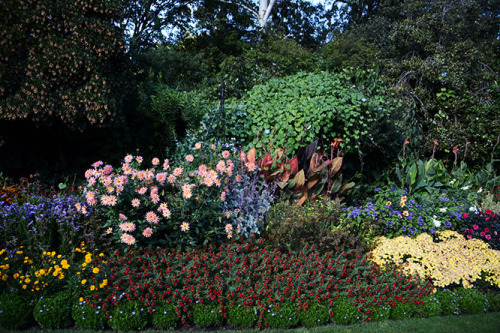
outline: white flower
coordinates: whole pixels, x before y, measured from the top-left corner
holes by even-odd
[[[471,187],[470,186],[466,186],[461,188],[463,190],[467,190]]]
[[[439,211],[443,213],[447,211],[447,209],[445,206],[444,208],[440,208]]]
[[[441,226],[441,222],[435,218],[437,217],[435,216],[433,216],[433,221],[432,221],[436,228],[439,228]]]
[[[483,191],[482,186],[477,192],[478,194],[482,192]]]
[[[450,184],[453,185],[456,181],[456,179],[454,179],[450,181]]]
[[[478,213],[476,212],[478,212],[478,208],[474,206],[473,206],[468,209],[472,212]]]

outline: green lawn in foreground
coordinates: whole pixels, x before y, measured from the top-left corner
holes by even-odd
[[[447,333],[496,333],[500,332],[500,312],[463,316],[455,316],[424,318],[393,321],[391,320],[387,321],[346,326],[342,326],[332,325],[313,328],[300,328],[289,330],[266,330],[266,332],[273,333],[283,332],[292,333],[304,333],[308,332],[321,333],[333,332],[346,333],[371,332],[396,333],[404,332],[419,333],[417,332],[428,333],[440,332]],[[258,332],[258,330],[243,330],[239,331],[231,330],[215,330],[205,331],[192,328],[184,328],[178,332],[212,332],[239,333]],[[33,329],[27,332],[74,333],[76,331],[84,333],[93,333],[97,331],[69,329],[71,330],[51,330]],[[143,331],[143,333],[160,332],[152,329]],[[12,331],[15,332],[26,332],[28,331]]]

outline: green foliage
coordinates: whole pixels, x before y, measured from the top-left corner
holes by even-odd
[[[13,330],[17,330],[21,329],[35,322],[34,321],[33,314],[34,302],[30,300],[20,293],[4,293],[0,295],[0,327],[4,329]]]
[[[472,170],[464,161],[460,161],[460,165],[454,164],[452,168],[447,168],[443,161],[432,158],[426,161],[421,159],[413,159],[409,158],[401,160],[401,166],[395,169],[398,180],[400,184],[399,188],[406,188],[409,194],[418,193],[427,193],[435,195],[450,190],[455,190],[461,188],[470,188],[471,186],[478,189],[489,191],[493,190],[498,182],[498,178],[491,162],[484,167],[478,170]]]
[[[394,320],[408,319],[414,316],[415,313],[417,313],[417,307],[415,303],[411,302],[398,302],[395,306],[391,308],[390,313],[390,318]]]
[[[289,75],[295,74],[300,71],[309,72],[315,67],[314,56],[312,52],[302,47],[294,40],[285,38],[279,38],[272,36],[265,36],[262,42],[247,50],[241,55],[237,57],[231,56],[225,59],[221,66],[221,70],[219,75],[227,79],[227,96],[241,98],[257,84],[262,84],[274,77],[283,77]]]
[[[112,313],[112,318],[110,318],[110,325],[113,330],[121,331],[140,330],[144,329],[148,325],[149,319],[149,315],[146,309],[139,302],[135,301],[131,301],[129,302],[123,302],[119,303]]]
[[[254,307],[242,305],[243,304],[235,304],[235,305],[227,307],[227,324],[239,328],[253,328],[258,319],[258,315]]]
[[[193,306],[193,321],[196,326],[202,328],[213,327],[217,327],[222,325],[223,319],[223,315],[222,310],[220,305],[198,304]]]
[[[382,80],[375,71],[360,71],[354,72],[346,70],[340,73],[334,74],[324,72],[316,73],[301,73],[281,79],[271,79],[265,84],[255,86],[244,98],[231,104],[228,109],[243,106],[244,110],[250,115],[251,131],[245,135],[254,147],[260,140],[265,148],[273,143],[278,147],[286,147],[288,154],[294,154],[304,142],[312,142],[319,138],[320,148],[327,148],[334,138],[341,138],[345,141],[346,152],[367,153],[371,150],[377,150],[379,146],[387,143],[398,130],[394,129],[383,138],[377,136],[378,131],[385,126],[399,126],[397,122],[390,122],[398,106],[397,101],[387,96]],[[256,132],[274,132],[274,135],[255,137]]]
[[[391,312],[391,308],[387,305],[382,304],[377,306],[372,306],[370,309],[371,314],[369,314],[369,318],[373,321],[381,321],[388,320],[390,316]]]
[[[457,293],[446,288],[445,290],[437,292],[435,295],[439,302],[441,306],[442,315],[460,315],[460,306],[459,308],[460,300],[460,295]]]
[[[175,305],[169,304],[163,302],[156,305],[153,312],[152,317],[152,322],[153,326],[157,329],[164,330],[174,329],[178,325],[179,321],[179,317],[177,315],[175,311]]]
[[[297,326],[300,320],[298,312],[297,307],[290,303],[283,303],[270,305],[264,310],[264,318],[262,322],[266,328],[275,328],[288,329]]]
[[[435,295],[427,295],[422,299],[423,303],[418,308],[418,310],[421,316],[426,318],[440,315],[442,311],[441,304],[439,298]]]
[[[107,325],[107,319],[104,311],[102,311],[100,306],[92,306],[85,301],[79,301],[73,305],[71,314],[77,328],[81,329],[96,330],[104,330]]]
[[[321,58],[323,62],[322,65],[326,70],[337,71],[341,69],[350,67],[355,68],[370,68],[376,62],[380,62],[379,57],[381,53],[377,46],[367,41],[364,37],[360,37],[351,32],[345,32],[341,33],[337,33],[334,39],[330,42],[323,45],[321,49]]]
[[[500,212],[500,201],[496,200],[495,195],[492,193],[486,193],[481,199],[480,207],[482,211],[487,211],[485,210],[489,209],[493,212],[498,213]]]
[[[489,304],[489,310],[493,312],[497,312],[500,311],[500,298],[498,294],[491,292],[486,295],[487,299],[487,301]]]
[[[330,311],[329,307],[323,304],[318,304],[314,303],[301,311],[299,315],[301,325],[308,327],[313,327],[326,325],[330,320]]]
[[[487,301],[487,297],[476,289],[471,289],[459,288],[455,291],[459,296],[459,306],[461,311],[466,314],[474,314],[481,313],[485,312],[489,310],[489,305]]]
[[[71,296],[66,292],[60,292],[51,296],[39,298],[40,299],[35,306],[34,311],[34,316],[39,325],[44,329],[57,329],[69,327],[73,323],[71,315],[72,311],[72,301]]]
[[[170,87],[169,84],[163,83],[164,79],[161,73],[155,76],[152,70],[150,70],[147,77],[139,86],[139,96],[138,117],[145,117],[151,122],[152,130],[149,134],[154,140],[154,144],[161,147],[168,148],[174,147],[176,142],[185,137],[188,130],[192,128],[198,128],[204,113],[208,111],[206,105],[208,104],[204,96],[194,92],[184,92],[176,90]]]
[[[353,229],[339,222],[338,212],[326,203],[319,201],[319,202],[308,204],[303,207],[289,204],[284,202],[280,202],[273,206],[268,216],[268,220],[266,230],[264,236],[269,245],[283,252],[294,251],[300,251],[306,244],[313,245],[321,253],[358,248],[363,248],[362,236]]]
[[[344,296],[341,296],[334,301],[332,321],[338,325],[347,325],[355,323],[359,317],[359,313],[355,303],[348,299]]]

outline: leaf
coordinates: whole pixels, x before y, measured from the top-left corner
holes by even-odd
[[[340,169],[342,165],[343,161],[343,157],[337,157],[335,158],[334,158],[331,164],[332,164],[331,168],[330,170],[332,171],[331,176],[335,175]]]
[[[340,193],[344,192],[344,191],[354,187],[355,185],[355,183],[353,182],[351,182],[343,186],[342,187],[339,192]]]
[[[293,180],[294,184],[295,184],[294,188],[297,189],[303,186],[303,185],[305,181],[305,177],[304,170],[300,170],[295,176]]]
[[[290,166],[290,175],[296,175],[294,174],[298,173],[299,167],[298,163],[298,159],[299,158],[295,157],[288,163]]]
[[[307,189],[305,189],[302,191],[303,195],[297,203],[298,206],[300,206],[307,200],[308,196],[308,194]]]

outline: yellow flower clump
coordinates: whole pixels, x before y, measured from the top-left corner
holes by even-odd
[[[424,233],[414,238],[403,236],[392,239],[379,236],[376,240],[377,247],[372,252],[372,260],[383,267],[389,264],[401,265],[404,270],[410,274],[414,275],[418,274],[422,278],[431,277],[436,287],[445,287],[455,283],[467,288],[471,288],[476,280],[480,280],[483,273],[485,281],[500,288],[500,251],[491,249],[488,244],[478,239],[467,240],[459,233],[447,230],[437,233],[438,242],[434,242],[431,236]]]

